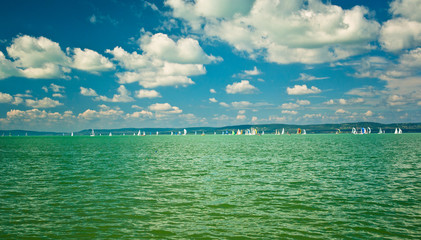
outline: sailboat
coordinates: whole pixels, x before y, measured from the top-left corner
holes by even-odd
[[[366,129],[365,128],[361,128],[361,134],[366,134]]]
[[[183,131],[183,135],[186,135],[187,134],[187,130],[185,128]]]
[[[283,127],[281,134],[283,135],[284,133],[284,129]]]
[[[371,129],[372,128],[368,127],[368,134],[371,134]]]
[[[74,135],[74,133],[72,131],[71,134],[72,138]]]
[[[137,136],[140,136],[141,135],[141,131],[139,130],[137,134]]]
[[[301,129],[299,127],[297,130],[297,134],[301,134]]]
[[[303,135],[307,134],[306,133],[306,130],[304,128],[303,130]]]
[[[399,127],[398,134],[402,134],[402,131]]]
[[[357,131],[355,127],[353,127],[352,130],[352,134],[357,134]]]
[[[112,136],[112,133],[110,131],[109,136]]]
[[[90,136],[95,136],[94,130],[92,129]]]
[[[398,129],[396,127],[395,130],[394,134],[398,134]]]
[[[382,134],[383,133],[381,128],[379,128],[379,130],[378,134]]]

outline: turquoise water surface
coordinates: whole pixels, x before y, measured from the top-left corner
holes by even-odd
[[[160,239],[333,239],[421,239],[421,134],[383,134],[359,135],[342,134],[336,135],[304,135],[224,136],[220,135],[191,136],[35,137],[0,137],[0,239],[62,238],[89,239]]]

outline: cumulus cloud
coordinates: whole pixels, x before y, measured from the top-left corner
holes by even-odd
[[[209,101],[214,103],[219,102],[214,98],[209,98]]]
[[[25,125],[31,124],[35,126],[39,126],[41,124],[46,124],[50,125],[54,123],[63,126],[63,123],[73,120],[75,117],[72,111],[66,111],[62,114],[58,112],[48,112],[44,110],[32,109],[24,111],[20,110],[13,109],[7,112],[7,117],[0,119],[0,122],[12,124],[10,125],[15,126],[20,126],[24,121]]]
[[[63,52],[59,44],[44,37],[33,37],[26,35],[15,37],[11,45],[6,48],[8,55],[14,60],[12,61],[5,58],[4,54],[0,51],[0,79],[14,76],[38,79],[43,78],[51,79],[52,78],[68,78],[67,74],[74,68],[93,73],[108,70],[113,68],[112,64],[110,61],[93,50],[87,49],[82,50],[76,47],[74,50],[67,48],[67,53]],[[72,52],[74,53],[73,58],[68,55]]]
[[[373,112],[370,110],[369,110],[365,113],[363,114],[367,117],[369,117],[373,116]]]
[[[106,51],[114,56],[114,60],[119,62],[120,66],[129,71],[118,73],[116,74],[121,84],[138,82],[142,86],[146,88],[153,88],[161,86],[182,86],[184,87],[195,83],[188,77],[193,76],[206,74],[206,70],[203,64],[170,62],[161,59],[157,56],[148,54],[128,53],[120,47],[116,47],[112,50],[108,50]]]
[[[138,91],[136,91],[136,93],[135,97],[138,98],[156,98],[161,97],[160,93],[154,90],[150,90],[142,89]]]
[[[238,94],[236,93],[245,94],[251,94],[257,91],[258,89],[252,85],[250,84],[248,80],[243,80],[240,82],[236,82],[232,84],[228,84],[226,87],[226,92],[229,94]]]
[[[172,106],[168,103],[156,103],[151,105],[147,108],[152,111],[159,112],[164,113],[162,112],[174,114],[182,113],[182,110],[175,106]]]
[[[114,68],[114,66],[107,58],[92,50],[86,48],[83,50],[79,48],[75,48],[73,51],[74,53],[73,58],[73,62],[72,67],[76,69],[77,69],[94,73],[96,73],[110,70]]]
[[[57,93],[58,92],[63,92],[65,88],[64,86],[57,85],[53,83],[52,82],[49,87],[52,91]]]
[[[0,103],[10,103],[13,99],[13,98],[10,94],[6,93],[4,93],[0,92]]]
[[[310,101],[308,100],[297,100],[297,102],[296,100],[297,104],[302,105],[310,105]]]
[[[94,99],[98,101],[113,102],[131,102],[135,100],[130,96],[130,92],[126,89],[124,85],[120,85],[118,89],[117,90],[118,94],[114,94],[112,98],[109,98],[105,96],[98,96]]]
[[[63,104],[56,100],[50,99],[52,98],[45,97],[45,98],[38,100],[27,99],[26,98],[25,103],[28,107],[37,108],[53,108],[57,106],[63,105]]]
[[[349,112],[343,109],[339,109],[334,113],[338,114],[342,114],[347,113]]]
[[[292,110],[282,110],[283,115],[284,114],[288,114],[295,115],[299,112]]]
[[[286,109],[294,109],[299,107],[299,105],[295,103],[285,103],[281,105],[281,108]]]
[[[222,59],[207,55],[200,46],[198,41],[194,39],[190,38],[181,38],[176,42],[174,41],[165,34],[161,33],[153,34],[147,33],[140,38],[140,46],[143,51],[148,55],[155,56],[159,59],[170,62],[174,63],[189,64],[208,64],[215,61],[219,61]]]
[[[392,19],[386,22],[382,27],[379,40],[383,49],[394,52],[399,50],[412,48],[421,45],[421,22],[413,21],[407,19],[401,18],[396,19]]]
[[[210,93],[216,93],[216,90],[214,89],[210,89]]]
[[[51,96],[58,98],[65,98],[63,97],[65,96],[60,93],[55,93]]]
[[[247,118],[245,117],[247,116],[243,115],[240,114],[236,116],[237,121],[238,120],[243,120]]]
[[[259,55],[263,55],[267,61],[284,64],[293,62],[310,63],[328,62],[346,58],[366,51],[369,42],[376,39],[380,26],[376,21],[366,18],[368,11],[365,7],[357,6],[346,10],[334,5],[317,0],[313,1],[280,1],[272,0],[238,1],[235,10],[230,10],[234,1],[220,1],[213,7],[206,8],[206,11],[201,11],[204,1],[193,2],[180,0],[167,0],[166,4],[173,9],[173,16],[185,20],[193,30],[200,31],[208,37],[219,39],[228,43],[239,51],[245,51],[253,58]],[[218,14],[222,11],[227,11],[227,14]]]
[[[80,87],[80,94],[84,96],[98,96],[98,95],[94,89],[90,88],[88,88]]]
[[[124,111],[118,108],[113,109],[107,108],[103,108],[98,111],[89,109],[88,109],[81,113],[77,116],[78,119],[91,121],[94,120],[101,120],[105,119],[112,120],[123,119],[124,115]]]
[[[316,94],[321,92],[321,90],[314,86],[310,87],[312,88],[307,88],[307,85],[295,85],[293,88],[287,87],[287,93],[290,95],[297,95],[312,94]]]

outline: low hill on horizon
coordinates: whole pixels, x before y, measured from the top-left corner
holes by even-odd
[[[296,133],[297,128],[306,129],[307,134],[335,133],[339,129],[343,133],[351,133],[352,128],[354,127],[358,129],[365,128],[371,128],[372,133],[377,133],[380,128],[388,133],[393,133],[396,128],[401,128],[404,133],[412,133],[421,132],[421,123],[399,123],[385,124],[373,122],[358,122],[354,123],[326,124],[311,124],[307,125],[293,124],[256,124],[238,125],[219,127],[189,127],[185,128],[190,135],[195,133],[200,134],[204,133],[209,134],[227,132],[231,133],[232,131],[243,130],[254,128],[260,132],[263,131],[267,134],[274,134],[276,130],[280,131],[284,128],[286,133]],[[96,135],[107,135],[111,133],[114,135],[131,135],[136,134],[140,131],[145,133],[147,135],[155,135],[157,131],[159,134],[168,135],[173,131],[175,135],[179,132],[183,132],[184,128],[123,128],[119,129],[94,129]],[[51,136],[70,135],[70,132],[58,132],[15,130],[0,130],[0,136]],[[91,135],[92,129],[86,129],[74,133],[75,136]]]

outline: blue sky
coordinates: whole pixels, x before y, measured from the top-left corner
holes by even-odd
[[[75,131],[90,128],[223,126],[227,125],[276,123],[297,124],[332,123],[371,121],[384,123],[403,122],[419,122],[421,112],[421,0],[365,1],[318,1],[235,0],[193,1],[176,0],[154,1],[22,1],[4,1],[0,10],[0,129],[48,130],[53,131]]]

